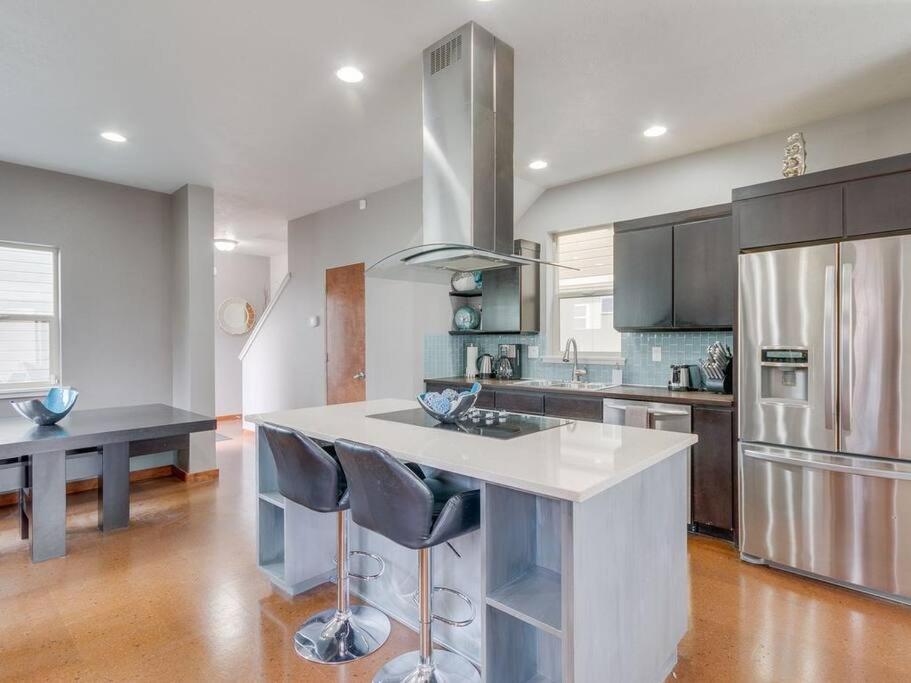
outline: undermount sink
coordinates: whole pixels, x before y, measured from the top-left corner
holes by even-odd
[[[568,389],[580,391],[600,391],[605,389],[612,385],[603,383],[581,382],[557,380],[533,379],[516,382],[516,384],[526,386],[540,388],[551,388]]]

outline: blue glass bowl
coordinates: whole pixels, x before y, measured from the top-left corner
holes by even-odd
[[[21,415],[41,426],[46,426],[55,424],[66,416],[74,406],[79,394],[77,390],[68,387],[64,388],[53,387],[44,399],[33,399],[22,401],[10,401],[12,407]]]

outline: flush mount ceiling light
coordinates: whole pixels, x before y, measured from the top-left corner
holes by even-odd
[[[99,134],[102,138],[108,141],[118,143],[122,143],[127,141],[127,138],[121,134],[114,131],[106,131]]]
[[[223,252],[229,252],[234,250],[238,243],[236,240],[225,238],[217,238],[212,241],[216,249]]]
[[[538,159],[533,161],[528,165],[530,169],[535,170],[540,170],[544,169],[548,167],[548,161]]]
[[[364,77],[363,73],[355,67],[351,66],[346,66],[341,68],[336,72],[336,76],[341,80],[347,83],[357,83],[362,81]]]
[[[647,137],[657,137],[663,135],[667,132],[667,127],[660,125],[654,125],[643,131],[643,135]]]

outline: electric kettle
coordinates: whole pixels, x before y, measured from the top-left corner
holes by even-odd
[[[494,360],[491,354],[484,353],[478,357],[477,362],[478,377],[484,379],[489,379],[493,377],[494,373]]]

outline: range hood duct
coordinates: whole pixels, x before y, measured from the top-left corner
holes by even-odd
[[[513,153],[514,123],[513,117],[514,49],[472,21],[428,48],[423,52],[423,244],[451,243],[504,254],[513,254]],[[484,267],[485,259],[482,255],[473,268]]]
[[[514,252],[514,170],[513,149],[514,127],[514,50],[475,22],[470,22],[426,48],[423,53],[423,211],[422,244],[390,255],[370,268],[368,274],[393,277],[405,267],[421,266],[448,271],[472,271],[546,263]],[[414,279],[413,273],[403,277]]]

